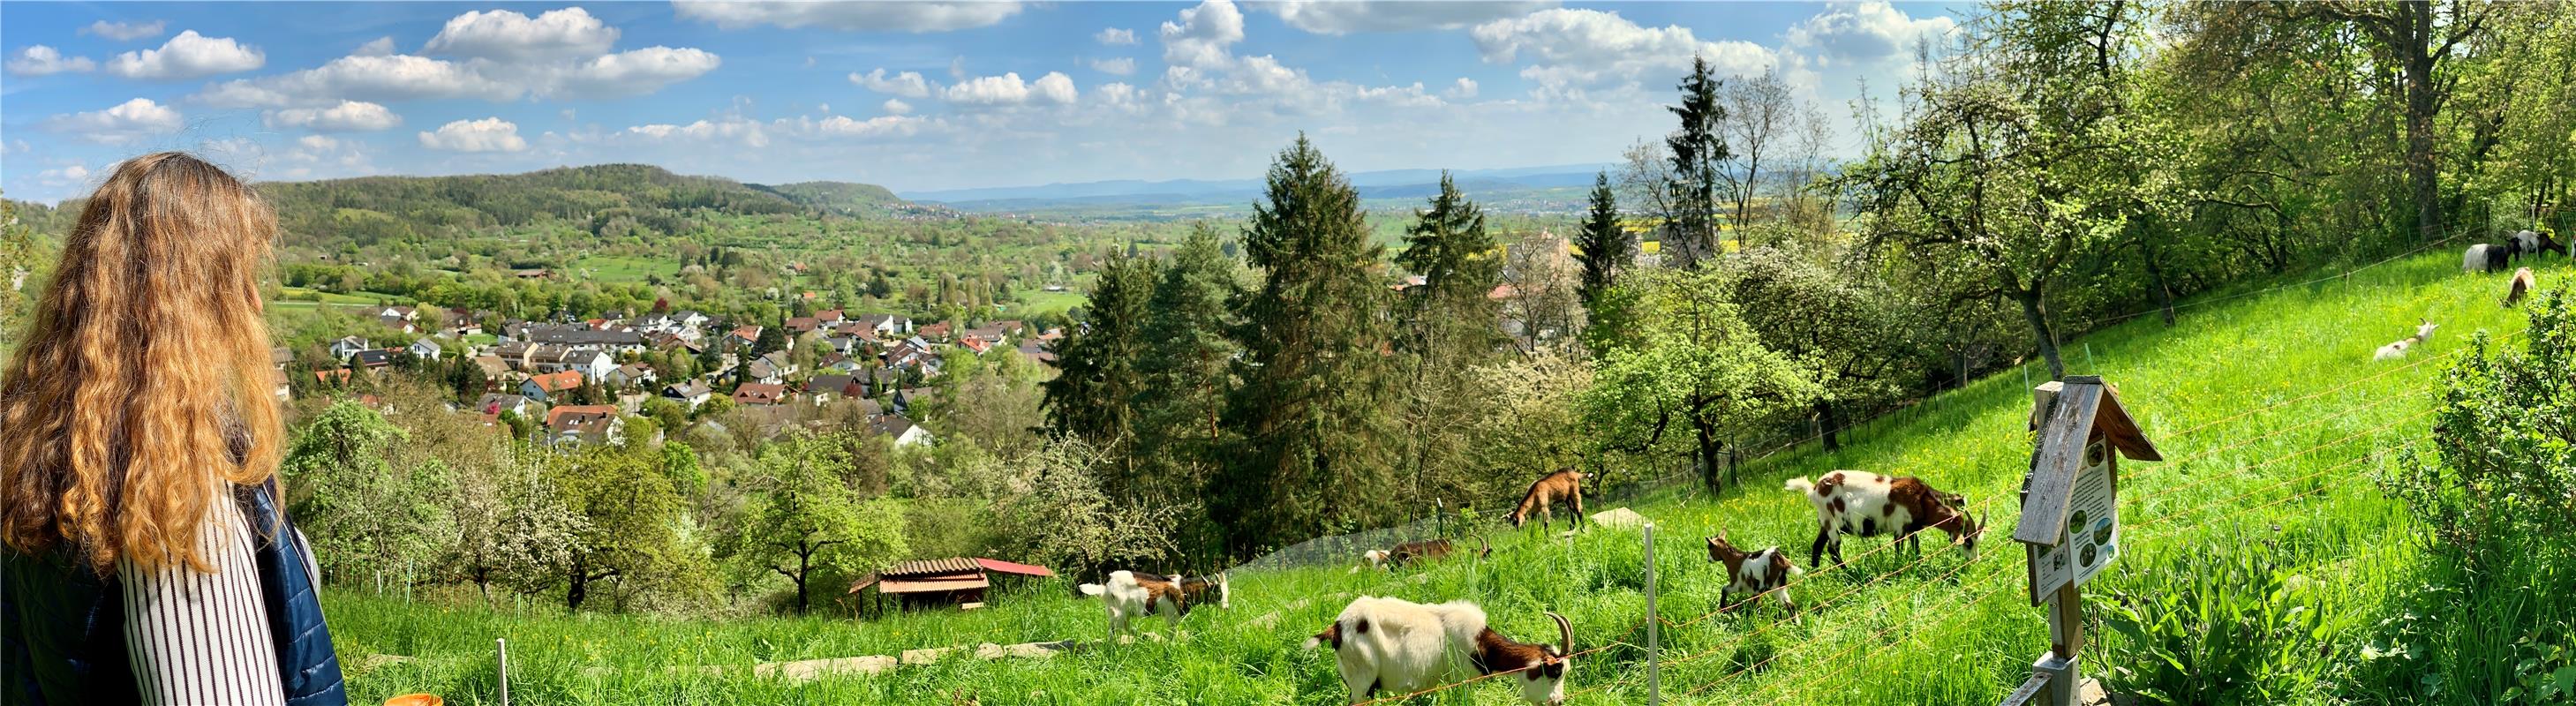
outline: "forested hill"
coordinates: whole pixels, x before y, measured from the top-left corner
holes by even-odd
[[[718,177],[679,175],[651,165],[614,164],[550,169],[520,174],[423,177],[373,177],[307,182],[269,182],[258,185],[274,204],[289,242],[309,246],[367,245],[382,240],[444,235],[553,222],[596,232],[637,228],[664,233],[684,232],[692,212],[740,215],[831,215],[863,217],[904,203],[887,190],[875,185],[832,182],[809,182],[779,186],[748,184]]]

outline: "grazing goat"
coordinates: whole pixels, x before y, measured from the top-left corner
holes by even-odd
[[[2553,236],[2528,230],[2522,230],[2509,237],[2522,254],[2536,256],[2543,252],[2554,252],[2562,256],[2569,256],[2569,250],[2566,245],[2555,240]]]
[[[2425,319],[2419,326],[2416,334],[2381,347],[2374,353],[2374,360],[2381,361],[2401,359],[2416,345],[2428,339],[2439,326]]]
[[[2509,239],[2505,244],[2474,244],[2468,247],[2464,253],[2463,266],[2464,272],[2475,273],[2502,273],[2511,263],[2512,259],[2520,255],[2523,249],[2519,240]]]
[[[1760,594],[1776,591],[1773,595],[1782,606],[1794,614],[1795,606],[1785,588],[1788,577],[1803,574],[1777,545],[1749,554],[1734,547],[1722,531],[1719,536],[1708,538],[1709,561],[1725,565],[1729,581],[1722,591],[1722,596],[1730,597],[1740,594]]]
[[[1820,529],[1811,549],[1811,568],[1817,566],[1828,548],[1839,565],[1843,560],[1840,550],[1842,533],[1866,537],[1892,533],[1896,541],[1910,544],[1916,551],[1920,551],[1920,530],[1938,527],[1952,538],[1952,543],[1963,547],[1968,561],[1974,561],[1981,522],[1965,513],[1963,496],[1940,492],[1915,477],[1893,477],[1867,472],[1839,470],[1824,474],[1812,483],[1802,477],[1788,480],[1784,489],[1805,495],[1818,512]]]
[[[2506,308],[2511,308],[2520,303],[2536,285],[2536,279],[2532,270],[2527,267],[2517,269],[2510,282],[2508,292],[2501,304]]]
[[[1351,602],[1332,625],[1305,642],[1308,649],[1328,645],[1336,653],[1338,672],[1349,689],[1353,705],[1365,702],[1381,691],[1404,694],[1445,682],[1464,665],[1482,676],[1513,671],[1521,698],[1528,703],[1555,705],[1565,701],[1563,685],[1569,670],[1572,642],[1570,622],[1554,612],[1544,613],[1560,626],[1560,646],[1515,642],[1492,629],[1482,608],[1467,600],[1427,606],[1397,599],[1362,596]]]
[[[1534,482],[1516,508],[1508,517],[1513,527],[1521,527],[1534,513],[1542,518],[1542,530],[1552,524],[1554,504],[1566,503],[1572,511],[1569,521],[1569,529],[1577,528],[1583,517],[1581,484],[1586,475],[1570,468],[1556,471]]]
[[[1121,570],[1112,572],[1104,584],[1082,584],[1079,589],[1086,595],[1102,596],[1107,607],[1112,635],[1132,632],[1129,621],[1135,617],[1158,614],[1164,617],[1171,632],[1177,637],[1178,624],[1194,605],[1207,602],[1211,593],[1218,608],[1230,607],[1230,593],[1226,575],[1221,573],[1212,580],[1205,577],[1169,577],[1148,573]]]
[[[1454,543],[1447,539],[1435,539],[1406,542],[1397,545],[1386,555],[1386,563],[1391,569],[1423,561],[1442,559],[1456,552]],[[1492,547],[1481,537],[1477,537],[1480,543],[1479,558],[1490,557]]]

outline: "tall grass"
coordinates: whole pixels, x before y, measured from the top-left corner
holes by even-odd
[[[2402,260],[2346,279],[2194,308],[2170,330],[2148,317],[2069,343],[2071,373],[2105,375],[2169,461],[2122,466],[2126,555],[2086,589],[2098,617],[2197,585],[2189,601],[2136,619],[2235,629],[2276,609],[2320,612],[2270,624],[2252,647],[2202,645],[2157,629],[2126,633],[2095,624],[2089,667],[2123,685],[2149,685],[2159,649],[2197,670],[2223,657],[2255,666],[2234,686],[2263,703],[2370,701],[2479,702],[2469,697],[2391,687],[2383,652],[2395,621],[2412,621],[2421,653],[2411,669],[2479,670],[2478,625],[2568,618],[2567,606],[2454,605],[2422,592],[2433,566],[2404,515],[2365,479],[2390,448],[2422,434],[2441,362],[2374,363],[2370,352],[2429,317],[2444,327],[2407,362],[2454,352],[2473,330],[2519,331],[2521,319],[2495,305],[2500,278],[2462,276],[2455,255],[2435,253]],[[1329,656],[1299,649],[1353,594],[1480,601],[1505,634],[1535,640],[1553,632],[1540,610],[1558,610],[1576,623],[1578,649],[1610,648],[1576,661],[1568,688],[1577,704],[1638,703],[1645,693],[1641,542],[1637,531],[1593,528],[1567,540],[1495,525],[1495,555],[1393,576],[1328,568],[1237,573],[1232,609],[1194,612],[1180,641],[1101,647],[1102,609],[1052,582],[996,597],[987,611],[909,613],[870,622],[830,617],[693,620],[410,604],[337,591],[326,602],[357,699],[428,690],[469,705],[493,697],[492,638],[512,639],[511,693],[519,703],[947,703],[971,698],[979,704],[1345,703]],[[2019,681],[2047,642],[2045,623],[2021,587],[2023,560],[2008,536],[2016,517],[2012,497],[2029,462],[2028,395],[2020,374],[2006,371],[1859,430],[1836,452],[1805,446],[1749,465],[1721,496],[1674,487],[1626,503],[1655,522],[1660,614],[1677,625],[1662,629],[1664,700],[1684,704],[1990,704]],[[1920,555],[1879,549],[1880,539],[1847,542],[1848,566],[1814,573],[1793,588],[1801,619],[1791,623],[1768,601],[1720,613],[1722,573],[1706,562],[1703,538],[1723,530],[1741,547],[1780,545],[1804,564],[1813,511],[1779,482],[1841,467],[1920,477],[1969,497],[1993,528],[1973,564],[1933,537]],[[751,676],[754,662],[896,654],[913,648],[1081,639],[1085,647],[1047,659],[948,659],[880,674],[799,681]],[[1512,704],[1513,690],[1486,682],[1440,692],[1417,703]],[[2255,584],[2296,587],[2290,598],[2245,597]],[[2544,279],[2569,274],[2562,259],[2542,267]],[[370,663],[376,654],[414,657],[414,662]],[[2568,581],[2561,574],[2487,579]],[[2328,664],[2312,670],[2293,655]]]

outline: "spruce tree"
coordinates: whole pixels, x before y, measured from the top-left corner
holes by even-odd
[[[1223,438],[1222,416],[1227,392],[1233,387],[1229,363],[1239,349],[1225,335],[1234,318],[1228,306],[1239,289],[1237,264],[1223,254],[1216,230],[1202,221],[1173,253],[1151,295],[1145,332],[1146,350],[1142,364],[1144,384],[1136,403],[1140,422],[1136,455],[1147,483],[1139,489],[1147,506],[1167,507],[1196,500],[1217,460],[1217,442]],[[1187,550],[1206,544],[1200,533],[1185,530],[1174,540]]]
[[[1718,253],[1717,193],[1722,165],[1731,156],[1728,147],[1716,130],[1727,114],[1718,101],[1719,82],[1704,57],[1695,56],[1691,74],[1677,87],[1683,96],[1680,105],[1667,107],[1679,119],[1680,127],[1666,139],[1672,167],[1670,191],[1678,201],[1667,215],[1662,251],[1670,264],[1682,269],[1690,269]]]
[[[1444,172],[1439,193],[1432,197],[1406,232],[1406,249],[1396,257],[1397,263],[1425,278],[1423,285],[1407,288],[1399,305],[1401,329],[1396,348],[1406,369],[1403,421],[1409,482],[1405,495],[1420,498],[1427,489],[1437,496],[1444,487],[1429,477],[1433,468],[1448,467],[1464,453],[1465,405],[1456,404],[1469,368],[1491,357],[1504,339],[1499,323],[1500,305],[1490,295],[1501,281],[1501,261],[1495,241],[1486,230],[1482,210],[1458,191],[1452,178]]]
[[[1633,237],[1619,224],[1615,196],[1609,184],[1605,171],[1596,175],[1596,184],[1590,196],[1590,209],[1575,242],[1577,252],[1575,257],[1583,268],[1577,294],[1588,311],[1595,308],[1601,295],[1614,284],[1619,274],[1633,266],[1635,245]]]
[[[1398,497],[1391,473],[1396,448],[1382,402],[1388,381],[1389,330],[1381,246],[1371,243],[1356,189],[1303,135],[1276,158],[1266,178],[1266,192],[1242,238],[1249,265],[1262,271],[1262,283],[1245,296],[1234,338],[1243,349],[1235,369],[1242,382],[1230,398],[1224,419],[1230,442],[1229,464],[1207,491],[1213,517],[1229,518],[1228,547],[1235,556],[1317,535],[1337,526],[1371,526],[1395,519]]]
[[[1124,450],[1133,433],[1132,401],[1142,386],[1139,362],[1144,350],[1143,328],[1156,271],[1153,261],[1116,255],[1106,262],[1091,293],[1084,320],[1072,327],[1057,349],[1060,375],[1044,384],[1047,419],[1052,430],[1078,435],[1102,448],[1114,451]]]

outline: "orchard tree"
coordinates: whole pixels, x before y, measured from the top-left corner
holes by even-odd
[[[319,412],[296,433],[281,463],[280,473],[289,492],[289,507],[307,531],[325,577],[345,582],[364,576],[399,575],[407,570],[432,571],[437,556],[444,551],[445,527],[451,520],[439,500],[452,490],[448,464],[432,459],[399,468],[394,460],[396,447],[409,442],[409,435],[373,410],[353,401],[340,401]]]
[[[561,456],[542,449],[512,443],[490,455],[495,462],[462,466],[454,491],[443,498],[456,522],[457,537],[447,566],[476,587],[488,603],[495,585],[531,594],[557,584],[585,527],[586,518],[569,507],[555,485],[552,467],[566,462]]]
[[[794,610],[800,614],[810,607],[810,582],[823,574],[851,576],[884,568],[907,553],[900,507],[882,503],[861,504],[834,470],[845,465],[845,446],[835,439],[807,436],[772,445],[762,457],[755,475],[746,481],[755,495],[753,505],[719,551],[741,571],[759,574],[774,573],[787,579],[795,588]]]
[[[1718,269],[1644,271],[1613,293],[1628,323],[1627,344],[1602,353],[1593,386],[1584,396],[1585,419],[1601,430],[1595,440],[1605,452],[1652,453],[1686,435],[1690,455],[1710,492],[1721,491],[1728,468],[1721,460],[1733,432],[1780,411],[1804,408],[1822,393],[1811,370],[1792,358],[1766,347],[1729,300],[1727,275]]]

